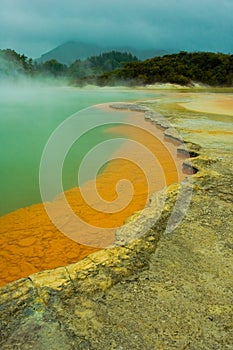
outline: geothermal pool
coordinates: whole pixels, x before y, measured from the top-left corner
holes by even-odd
[[[158,94],[149,92],[115,88],[85,88],[57,87],[44,85],[33,83],[32,85],[23,82],[19,85],[8,85],[0,86],[0,114],[1,118],[0,137],[1,161],[0,184],[1,199],[0,208],[0,216],[12,211],[41,201],[38,183],[39,181],[38,172],[42,152],[49,137],[59,124],[73,114],[83,109],[103,102],[126,101],[133,101],[157,96]],[[99,128],[82,138],[78,151],[74,147],[71,151],[66,162],[64,172],[64,186],[66,190],[78,184],[74,182],[74,176],[71,176],[70,170],[73,166],[73,160],[79,161],[81,158],[81,153],[87,151],[90,141],[92,146],[105,138],[104,128]],[[80,147],[82,151],[80,154]]]
[[[232,107],[229,102],[230,95],[219,102],[218,107],[230,108],[226,116],[194,114],[175,106],[200,97],[209,101],[209,96],[164,92],[115,88],[89,88],[81,89],[35,85],[31,86],[25,85],[19,86],[5,86],[1,88],[0,101],[1,123],[0,133],[1,159],[0,185],[1,189],[0,224],[0,261],[1,267],[0,286],[39,271],[54,268],[78,261],[93,252],[107,246],[113,242],[115,229],[124,223],[130,215],[144,208],[148,201],[148,196],[168,184],[181,181],[185,176],[182,172],[182,158],[177,157],[177,145],[170,142],[164,141],[163,132],[144,119],[141,113],[123,111],[117,114],[104,104],[82,111],[85,108],[106,102],[133,101],[147,100],[149,105],[160,109],[163,114],[163,101],[169,107],[164,109],[167,116],[173,114],[174,124],[181,128],[183,135],[192,133],[192,139],[198,136],[197,143],[202,144],[203,139],[221,146],[221,139],[216,138],[216,127],[224,139],[225,148],[227,135],[231,144],[232,135],[230,119],[232,114]],[[64,189],[64,199],[75,215],[90,225],[78,225],[66,210],[63,203],[52,183],[48,190],[48,207],[55,212],[56,224],[52,221],[41,202],[39,186],[39,167],[42,154],[48,140],[60,124],[69,119],[70,115],[85,117],[85,113],[89,111],[98,122],[98,126],[82,134],[78,144],[74,143],[64,162],[61,176]],[[104,144],[110,140],[118,139],[119,143],[108,145],[103,150],[101,156],[104,160],[112,156],[112,161],[101,163],[96,182],[92,172],[98,164],[98,157],[92,157],[81,180],[76,175],[85,154],[94,149],[100,143]],[[61,142],[55,146],[53,160],[59,157],[65,137],[61,131]],[[108,126],[102,124],[102,117],[107,116]],[[70,133],[75,135],[80,130],[72,127]],[[203,133],[194,131],[196,123]],[[64,230],[68,225],[69,231],[67,235]],[[190,118],[182,117],[189,112]],[[185,107],[196,107],[186,104]],[[199,110],[201,105],[199,100],[198,105]],[[146,154],[142,152],[144,146]]]
[[[172,142],[164,142],[163,131],[146,121],[141,112],[115,111],[103,104],[85,111],[99,121],[99,126],[82,135],[78,148],[75,143],[67,162],[64,162],[64,171],[62,175],[66,200],[70,209],[82,220],[78,223],[68,214],[59,196],[55,202],[52,197],[57,195],[55,190],[48,202],[49,208],[56,213],[55,225],[41,203],[30,205],[40,201],[38,181],[39,163],[46,141],[58,125],[79,109],[93,103],[99,102],[156,98],[157,94],[153,93],[113,89],[82,90],[63,89],[45,91],[28,101],[24,96],[24,102],[18,95],[18,102],[10,108],[10,98],[5,105],[5,113],[2,121],[4,128],[10,132],[10,142],[2,133],[5,150],[2,159],[5,171],[1,175],[1,184],[4,195],[2,203],[2,210],[11,212],[0,217],[0,240],[1,250],[0,259],[1,267],[0,286],[39,271],[65,265],[76,261],[95,251],[111,244],[114,240],[115,229],[124,223],[131,214],[144,208],[153,192],[171,183],[178,182],[184,178],[182,171],[182,158],[177,157],[176,152],[177,145]],[[96,182],[92,177],[90,168],[95,165],[95,157],[88,164],[88,168],[84,175],[84,181],[77,182],[77,169],[83,154],[92,149],[99,143],[120,138],[120,143],[105,147],[101,155],[106,159],[110,156],[112,161],[101,163]],[[59,143],[55,149],[54,157],[59,156],[61,150]],[[102,125],[102,116],[108,117],[108,126]],[[65,137],[61,131],[61,145]],[[71,132],[76,135],[76,131],[71,127]],[[63,230],[68,226],[68,234]],[[35,100],[37,108],[34,114]],[[86,112],[80,112],[83,118]],[[54,97],[51,101],[48,97]]]

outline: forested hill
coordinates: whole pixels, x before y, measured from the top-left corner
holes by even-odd
[[[83,61],[89,57],[93,56],[97,56],[104,52],[118,51],[119,52],[130,52],[133,56],[137,56],[140,60],[143,60],[168,53],[167,51],[159,49],[137,49],[133,47],[123,46],[118,47],[110,46],[105,46],[104,42],[99,46],[95,44],[86,43],[81,41],[70,41],[62,44],[48,52],[43,54],[40,58],[36,59],[38,63],[43,63],[52,59],[56,59],[57,61],[67,65],[68,66],[78,59]]]
[[[131,85],[139,85],[159,83],[174,83],[184,85],[192,84],[194,82],[202,83],[213,86],[233,86],[233,55],[229,55],[220,53],[200,52],[189,53],[185,52],[181,52],[177,54],[166,55],[161,57],[157,57],[140,62],[134,62],[125,65],[123,69],[117,70],[113,72],[102,75],[97,82],[102,85],[111,85],[126,82]]]
[[[130,53],[114,51],[103,53],[96,56],[92,56],[82,61],[78,59],[69,66],[66,65],[59,62],[55,59],[51,59],[43,63],[38,63],[38,62],[19,54],[13,50],[9,49],[0,50],[0,77],[4,76],[10,78],[16,78],[21,74],[34,76],[38,75],[58,77],[65,77],[69,80],[83,84],[86,78],[94,78],[108,72],[125,67],[123,66],[130,62],[137,62],[138,58]]]
[[[102,53],[99,55],[90,57],[83,61],[77,60],[69,66],[68,71],[67,70],[68,75],[74,79],[78,78],[91,77],[95,77],[101,75],[106,72],[114,71],[114,70],[122,68],[128,63],[133,62],[137,62],[138,58],[130,53],[124,52],[112,51],[110,52]]]
[[[0,77],[10,78],[14,79],[22,75],[46,77],[65,78],[72,84],[79,85],[91,84],[106,85],[142,85],[158,83],[174,83],[184,85],[191,85],[194,83],[200,83],[212,86],[233,86],[233,55],[229,55],[220,53],[200,52],[189,53],[187,52],[156,57],[140,62],[137,58],[130,53],[113,51],[90,57],[82,61],[78,59],[69,66],[52,59],[43,63],[36,62],[24,55],[21,55],[10,49],[0,50]]]
[[[0,50],[0,77],[13,78],[17,77],[20,74],[32,74],[35,68],[32,59],[27,58],[25,55],[21,55],[14,51],[15,50],[8,49],[4,49],[6,50]]]

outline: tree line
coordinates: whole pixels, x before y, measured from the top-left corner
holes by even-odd
[[[75,83],[80,82],[86,78],[101,76],[102,74],[118,69],[123,68],[125,64],[135,61],[138,61],[138,58],[130,53],[114,51],[103,53],[97,56],[92,56],[82,61],[78,59],[69,66],[61,63],[54,59],[49,60],[43,63],[38,62],[19,54],[13,50],[9,49],[0,50],[0,76],[17,76],[17,74],[24,74],[33,76],[38,75],[49,75],[55,77],[66,77]]]
[[[212,86],[233,86],[233,55],[220,53],[204,52],[195,52],[189,53],[182,50],[180,53],[167,55],[146,60],[142,62],[134,62],[126,64],[122,69],[103,74],[99,79],[98,83],[101,85],[114,85],[120,82],[126,82],[130,85],[140,85],[160,83],[173,83],[183,85],[189,85],[196,82]]]
[[[81,85],[93,83],[101,86],[108,85],[142,85],[158,83],[173,83],[183,85],[191,85],[196,82],[212,86],[233,86],[233,55],[220,53],[204,52],[193,52],[189,53],[184,51],[174,54],[155,57],[141,62],[138,58],[130,53],[124,52],[113,51],[90,57],[82,61],[78,59],[69,66],[61,63],[54,59],[49,60],[44,63],[39,63],[10,49],[0,50],[0,76],[11,77],[17,77],[18,73],[30,76],[50,76],[58,78],[65,77],[71,83],[77,85]]]

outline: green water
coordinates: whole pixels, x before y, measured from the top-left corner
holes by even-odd
[[[0,215],[41,201],[39,186],[39,166],[42,153],[45,145],[49,137],[59,124],[71,115],[85,108],[99,103],[119,101],[131,101],[151,98],[155,98],[156,94],[154,93],[128,89],[100,88],[91,88],[79,89],[64,87],[55,87],[43,85],[26,85],[20,86],[6,86],[0,87],[0,153],[1,164],[0,181],[1,200],[0,207]],[[108,137],[103,127],[99,127],[85,136],[81,141],[81,149],[74,146],[64,165],[63,180],[65,190],[77,185],[77,165],[81,160],[86,151],[102,140],[104,140]],[[76,168],[74,170],[74,160]]]

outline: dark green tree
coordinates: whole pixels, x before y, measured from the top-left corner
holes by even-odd
[[[42,71],[46,73],[50,74],[56,77],[60,76],[64,76],[65,75],[67,71],[67,67],[66,65],[61,63],[54,59],[52,59],[50,60],[45,62],[42,66]]]

